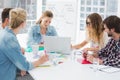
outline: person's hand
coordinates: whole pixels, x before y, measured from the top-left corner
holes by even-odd
[[[87,57],[87,53],[84,52],[82,55],[85,60]]]
[[[73,45],[71,44],[70,46],[72,51],[73,50],[75,49]]]
[[[41,63],[42,64],[47,61],[49,60],[48,56],[45,52],[45,54],[41,56],[39,60]]]
[[[85,48],[81,51],[84,53],[82,55],[86,60],[88,52],[87,48]]]
[[[26,71],[21,71],[21,76],[25,76],[26,75]]]
[[[21,48],[21,51],[24,55],[25,53],[25,49],[23,48]]]
[[[88,54],[87,57],[87,61],[88,61],[92,63],[93,63],[94,56],[92,54]]]
[[[88,48],[84,48],[82,51],[85,53],[88,53]]]

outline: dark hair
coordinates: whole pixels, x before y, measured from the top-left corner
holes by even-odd
[[[2,20],[2,24],[4,22],[6,18],[9,18],[9,13],[12,8],[4,8],[1,15]]]
[[[120,18],[114,15],[108,17],[103,21],[103,25],[104,23],[106,25],[108,29],[115,29],[116,34],[117,33],[120,33]]]

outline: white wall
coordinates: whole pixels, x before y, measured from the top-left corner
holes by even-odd
[[[37,21],[39,19],[42,13],[42,0],[37,0],[37,15],[36,13],[37,17]]]
[[[118,15],[120,18],[120,0],[118,0]]]
[[[79,0],[74,0],[76,1],[72,0],[47,0],[46,3],[46,10],[51,10],[53,13],[54,17],[53,17],[51,25],[52,25],[56,28],[56,32],[57,31],[59,36],[66,37],[71,37],[71,42],[74,42],[72,43],[76,42],[76,35],[79,30],[79,25],[78,27],[77,23],[79,19],[77,19],[78,17],[78,10],[79,12],[78,8],[78,4],[77,6]]]

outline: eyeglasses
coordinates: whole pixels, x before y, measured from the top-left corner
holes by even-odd
[[[90,22],[86,22],[86,25],[90,25],[92,23]]]

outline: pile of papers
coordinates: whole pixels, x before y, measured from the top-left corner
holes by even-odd
[[[111,66],[100,65],[95,66],[98,68],[97,69],[97,70],[108,73],[111,73],[120,72],[120,68],[116,68]],[[94,68],[94,66],[92,67],[89,68]]]

